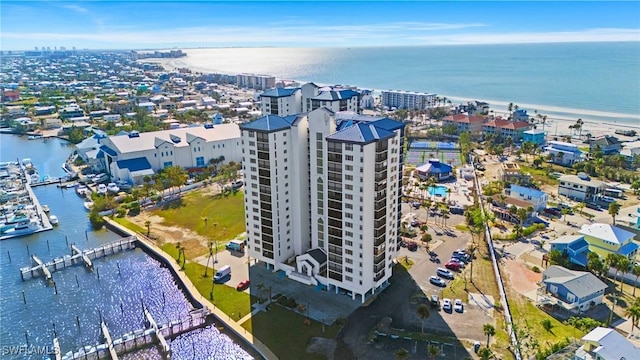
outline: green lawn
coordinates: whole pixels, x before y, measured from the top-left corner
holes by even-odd
[[[226,314],[233,317],[236,321],[247,314],[251,311],[251,303],[257,302],[257,298],[251,296],[245,292],[235,290],[235,283],[230,283],[234,287],[223,284],[215,284],[213,287],[213,300],[211,300],[212,283],[212,275],[213,271],[210,267],[207,272],[208,276],[203,278],[205,266],[195,263],[187,261],[184,272],[201,294]],[[167,243],[162,246],[162,250],[171,256],[176,259],[178,255],[175,245],[171,243]]]
[[[163,225],[172,226],[177,226],[190,229],[202,235],[209,235],[211,238],[221,240],[229,240],[234,238],[245,231],[244,212],[244,201],[242,192],[238,192],[223,196],[204,195],[200,189],[196,191],[186,194],[181,198],[168,204],[161,209],[152,210],[152,214],[163,217]],[[207,222],[203,220],[206,216]]]
[[[141,233],[146,235],[147,231],[147,229],[140,226],[134,223],[133,223],[125,218],[121,218],[114,216],[112,220],[121,225],[127,228],[136,232]]]
[[[325,359],[325,356],[317,354],[306,354],[306,348],[311,338],[314,337],[335,338],[340,327],[336,324],[328,325],[324,326],[324,333],[322,323],[312,320],[305,323],[306,317],[282,307],[276,304],[272,304],[267,312],[260,312],[241,325],[245,328],[261,341],[282,360],[313,359]]]

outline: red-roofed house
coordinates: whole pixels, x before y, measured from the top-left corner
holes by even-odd
[[[483,116],[470,116],[467,114],[458,114],[454,115],[450,115],[443,118],[443,126],[449,126],[447,125],[454,126],[457,130],[457,134],[467,131],[473,134],[480,133],[483,129],[482,127],[485,120]]]
[[[16,91],[7,90],[2,93],[2,102],[7,102],[18,101],[20,98],[20,93]]]
[[[485,135],[490,133],[496,134],[503,139],[507,137],[511,137],[514,141],[518,141],[522,140],[524,131],[528,130],[532,127],[529,123],[525,122],[511,121],[500,118],[495,119],[483,124],[483,131]]]

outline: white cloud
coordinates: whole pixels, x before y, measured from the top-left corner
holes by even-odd
[[[212,26],[190,27],[162,30],[140,30],[119,28],[93,33],[56,33],[2,32],[0,38],[6,43],[46,42],[89,43],[94,47],[116,47],[211,46],[331,46],[416,45],[530,43],[553,42],[618,41],[640,41],[640,29],[592,29],[581,31],[500,33],[484,32],[468,32],[472,29],[480,29],[488,27],[481,23],[458,23],[395,22],[383,24],[343,25],[279,24],[255,26]]]
[[[62,7],[75,12],[83,14],[87,14],[89,12],[88,9],[85,8],[78,5],[68,4],[64,4],[66,5],[62,5]]]

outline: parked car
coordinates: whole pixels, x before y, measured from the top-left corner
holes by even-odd
[[[462,299],[456,299],[454,302],[454,310],[457,312],[462,313],[463,311],[463,304],[461,300]]]
[[[446,287],[446,282],[442,278],[435,276],[430,276],[429,280],[431,284],[442,287]]]
[[[242,291],[248,288],[250,284],[250,280],[245,280],[241,282],[236,286],[237,291]]]
[[[437,276],[447,279],[452,279],[454,278],[454,274],[449,270],[442,268],[437,268],[436,272]]]
[[[237,189],[241,188],[244,184],[245,183],[241,180],[233,181],[231,185],[233,189]]]
[[[438,295],[434,294],[432,294],[430,299],[430,303],[432,307],[439,307],[439,300]]]
[[[451,302],[451,300],[447,298],[446,297],[443,301],[442,306],[443,310],[447,311],[451,311],[452,307]]]
[[[458,264],[460,268],[465,268],[466,264],[465,262],[458,258],[451,258],[449,262],[453,263],[457,263]]]
[[[410,241],[407,244],[407,249],[411,251],[417,251],[418,246],[416,242]]]
[[[469,254],[463,253],[454,252],[452,255],[452,258],[458,259],[463,261],[466,263],[468,263],[471,259]]]
[[[594,210],[601,211],[602,209],[602,207],[600,205],[592,203],[585,203],[585,205],[586,207]]]
[[[420,207],[420,203],[418,202],[412,202],[412,204],[411,204],[414,208],[415,209],[419,209]]]
[[[420,225],[420,222],[415,218],[411,221],[410,225],[416,227]]]
[[[445,265],[446,268],[452,270],[457,271],[459,270],[461,266],[457,263],[455,262],[450,262],[452,261],[448,262]]]
[[[449,210],[451,214],[457,214],[461,215],[464,214],[464,208],[456,206],[452,206],[454,207],[450,207]]]

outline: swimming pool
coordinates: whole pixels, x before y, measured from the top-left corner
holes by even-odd
[[[439,186],[430,187],[428,191],[429,191],[429,194],[433,196],[444,197],[447,195],[447,187],[437,185]]]

